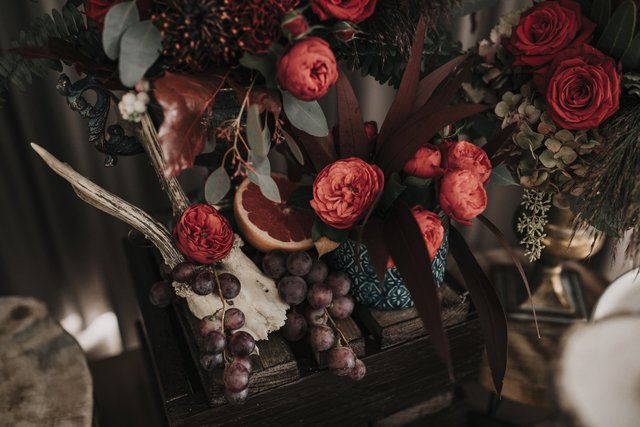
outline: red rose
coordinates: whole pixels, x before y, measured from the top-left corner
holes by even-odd
[[[304,16],[299,12],[297,11],[293,11],[284,16],[282,22],[281,27],[286,36],[293,40],[301,37],[306,34],[309,28],[308,22]]]
[[[311,9],[323,20],[334,18],[342,20],[352,21],[358,23],[369,17],[373,12],[375,8],[377,0],[311,0]]]
[[[101,30],[103,28],[106,15],[112,6],[118,3],[123,0],[86,0],[84,8],[85,14],[88,18],[92,19],[98,26]]]
[[[178,249],[188,261],[201,264],[211,264],[220,260],[226,256],[232,248],[234,240],[234,233],[227,219],[218,213],[213,206],[206,204],[196,204],[185,210],[173,230],[173,235]]]
[[[366,213],[375,201],[384,186],[384,176],[382,172],[377,166],[369,164],[359,158],[354,157],[340,160],[325,167],[317,176],[313,185],[313,199],[310,204],[322,221],[338,229],[345,229],[349,228]]]
[[[438,215],[418,205],[411,209],[414,218],[420,229],[431,261],[433,261],[443,241],[445,232],[444,228]],[[395,264],[390,256],[387,262],[387,269],[392,268]]]
[[[487,203],[487,195],[482,183],[478,178],[476,174],[468,170],[447,170],[443,177],[441,183],[439,198],[440,205],[443,212],[452,219],[464,225],[469,225],[471,220],[479,215],[485,210]]]
[[[445,162],[447,169],[458,170],[468,170],[477,175],[480,181],[484,184],[490,177],[492,169],[491,163],[485,151],[481,148],[467,141],[458,141],[449,145],[446,152]]]
[[[593,47],[585,44],[559,54],[545,71],[544,75],[537,73],[534,80],[546,96],[547,106],[546,110],[549,115],[558,126],[571,130],[587,130],[598,126],[619,109],[619,104],[621,77],[618,66],[614,60]]]
[[[442,175],[441,162],[442,156],[438,148],[430,144],[426,144],[418,149],[412,158],[404,165],[403,171],[409,175],[427,179],[430,178],[438,178]]]
[[[596,25],[585,17],[581,12],[579,3],[571,0],[557,0],[538,3],[521,16],[519,23],[513,28],[511,37],[506,47],[516,58],[514,65],[521,66],[539,67],[551,61],[553,57],[567,48],[591,41]]]
[[[307,101],[315,100],[325,95],[329,89],[338,79],[338,71],[335,57],[327,42],[317,37],[307,37],[291,46],[278,60],[276,78],[281,88],[288,91],[297,98]]]

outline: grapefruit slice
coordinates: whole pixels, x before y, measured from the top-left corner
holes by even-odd
[[[299,185],[290,181],[286,176],[279,174],[273,174],[272,176],[278,186],[283,203],[276,203],[264,197],[257,185],[245,179],[238,188],[234,197],[234,214],[242,236],[257,249],[263,252],[268,252],[276,250],[291,251],[303,251],[311,249],[314,245],[311,236],[311,231],[315,216],[314,211],[288,207],[285,203],[289,196]]]

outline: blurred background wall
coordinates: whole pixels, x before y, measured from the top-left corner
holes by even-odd
[[[29,142],[36,142],[100,185],[151,213],[166,211],[168,204],[145,157],[121,158],[116,168],[104,168],[103,158],[87,141],[86,122],[67,107],[65,99],[55,91],[56,73],[52,72],[47,79],[37,80],[27,92],[11,89],[0,113],[0,293],[30,295],[46,301],[51,311],[93,356],[106,356],[137,345],[134,323],[137,316],[135,299],[121,245],[129,230],[127,226],[87,205],[78,199],[66,182],[51,172],[29,147]],[[6,48],[13,37],[34,18],[63,4],[63,0],[19,1],[0,1],[0,48]],[[471,17],[465,17],[453,23],[456,36],[468,47],[480,38],[486,37],[499,16],[519,6],[517,0],[502,1],[499,6],[479,13],[475,20],[477,24],[473,33]],[[355,86],[360,98],[365,119],[382,122],[393,95],[392,88],[381,86],[371,78],[364,79],[354,76]],[[519,202],[519,188],[490,188],[487,216],[502,227],[512,240],[511,223],[515,208]],[[475,248],[481,250],[497,246],[496,241],[478,224],[466,231]],[[197,176],[186,176],[187,186],[193,187],[200,181]],[[615,275],[623,267],[608,268],[609,275]],[[604,257],[600,264],[609,265],[608,257]]]

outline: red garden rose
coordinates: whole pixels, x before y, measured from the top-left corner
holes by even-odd
[[[445,232],[444,228],[438,215],[418,205],[411,209],[414,218],[420,229],[431,261],[433,261],[443,241]],[[387,269],[392,268],[395,264],[390,256],[387,263]]]
[[[491,163],[485,151],[481,148],[467,141],[458,141],[449,145],[446,152],[445,164],[448,169],[459,170],[468,170],[477,175],[480,181],[484,184],[490,177],[492,169]]]
[[[328,43],[319,37],[308,37],[297,42],[286,51],[278,60],[276,78],[281,88],[288,91],[293,95],[301,100],[310,101],[324,96],[332,85],[337,81],[339,75],[335,57]]]
[[[539,67],[551,61],[553,57],[569,47],[589,42],[592,38],[596,25],[585,17],[581,12],[579,3],[572,0],[560,0],[554,1],[550,0],[539,3],[522,15],[518,24],[513,28],[511,37],[507,44],[507,48],[516,58],[514,65],[521,66]]]
[[[375,201],[384,186],[384,176],[382,172],[377,166],[369,164],[359,158],[354,157],[340,160],[325,167],[317,176],[313,185],[313,199],[310,204],[322,221],[331,226],[338,229],[345,229],[349,228],[366,213]]]
[[[352,21],[358,23],[371,16],[375,8],[377,0],[311,0],[311,9],[323,20],[334,18],[342,20]]]
[[[468,170],[447,170],[444,175],[441,182],[439,198],[440,205],[443,212],[452,219],[464,225],[469,225],[471,220],[479,215],[485,210],[487,203],[487,195],[482,183],[476,174]]]
[[[300,12],[296,11],[292,11],[285,16],[282,21],[281,27],[286,36],[293,40],[294,40],[304,35],[309,29],[309,25],[307,19]]]
[[[571,130],[587,130],[598,126],[619,109],[621,77],[618,66],[614,60],[591,46],[585,44],[565,51],[557,56],[545,71],[535,74],[534,79],[538,87],[546,96],[547,106],[546,110],[549,115],[558,126]]]
[[[426,144],[418,149],[412,158],[404,165],[403,171],[409,175],[427,179],[430,178],[439,178],[442,174],[441,164],[442,156],[438,148],[430,144]]]
[[[103,28],[106,15],[112,6],[118,3],[123,0],[86,0],[84,8],[86,16],[94,21],[98,26],[101,30]]]
[[[185,210],[173,230],[173,235],[178,249],[188,261],[201,264],[210,264],[218,261],[225,257],[231,250],[234,242],[234,233],[227,219],[220,214],[213,206],[206,204],[196,204]]]

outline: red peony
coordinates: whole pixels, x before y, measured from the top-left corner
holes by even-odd
[[[369,164],[359,158],[354,157],[340,160],[325,167],[317,176],[313,185],[313,199],[310,204],[322,221],[338,229],[348,229],[369,210],[384,187],[384,176],[382,172],[377,166]]]
[[[411,209],[414,218],[420,229],[431,261],[433,261],[443,241],[445,232],[444,228],[438,215],[418,205]],[[392,268],[395,264],[390,256],[387,262],[387,269]]]
[[[572,130],[587,130],[598,126],[619,109],[619,104],[621,77],[618,66],[614,60],[593,47],[586,44],[560,53],[543,72],[537,73],[534,79],[540,90],[546,94],[547,106],[546,110],[549,115],[558,126]]]
[[[85,15],[96,23],[101,30],[103,28],[105,19],[108,12],[110,8],[114,5],[118,3],[123,0],[86,0],[84,8]]]
[[[409,175],[427,179],[432,178],[432,179],[440,177],[442,174],[441,164],[442,156],[438,148],[430,144],[426,144],[417,150],[413,157],[405,165],[403,169],[405,173]]]
[[[292,46],[278,59],[276,77],[281,88],[288,91],[293,95],[301,100],[310,101],[324,96],[332,85],[337,81],[339,75],[335,57],[327,42],[317,37],[306,37]]]
[[[476,174],[483,184],[487,182],[491,174],[492,168],[491,163],[485,151],[481,148],[467,141],[458,141],[449,145],[446,152],[445,164],[448,169],[457,170],[468,170]]]
[[[231,251],[234,240],[234,233],[227,219],[217,212],[213,206],[206,204],[196,204],[185,210],[173,230],[173,235],[178,249],[188,261],[201,264],[211,264],[222,259]]]
[[[285,16],[282,21],[281,27],[286,36],[293,40],[301,37],[306,34],[309,28],[309,24],[306,18],[300,12],[296,11],[292,11]]]
[[[580,6],[578,2],[571,0],[560,0],[554,1],[550,0],[539,3],[522,15],[518,24],[513,28],[511,37],[506,46],[509,51],[516,57],[514,66],[522,66],[539,67],[549,62],[558,54],[569,47],[591,41],[596,25],[581,14]]]
[[[487,203],[487,195],[483,185],[476,174],[468,170],[447,170],[444,175],[441,182],[439,198],[440,205],[443,212],[452,219],[464,225],[469,225],[471,220],[479,215],[485,210]]]
[[[377,0],[311,0],[311,9],[323,20],[334,18],[342,20],[352,21],[358,23],[371,16],[375,8]]]

